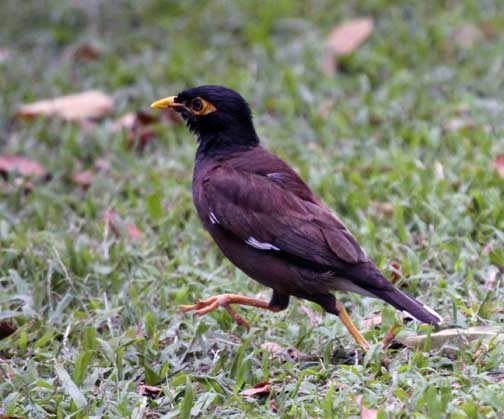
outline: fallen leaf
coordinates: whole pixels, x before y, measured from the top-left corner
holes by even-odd
[[[171,125],[183,123],[184,121],[181,115],[177,112],[172,109],[163,109],[160,114],[161,116],[161,120],[166,122]]]
[[[110,230],[115,234],[120,237],[127,237],[133,240],[143,240],[143,234],[134,224],[128,223],[121,219],[116,212],[112,209],[108,209],[105,214],[105,228],[107,233]]]
[[[270,393],[271,391],[271,386],[268,380],[257,384],[253,387],[253,388],[242,391],[240,394],[244,396],[250,397],[256,395],[266,395]]]
[[[76,184],[80,186],[85,189],[89,188],[93,182],[97,172],[104,171],[104,172],[110,170],[110,161],[103,159],[98,159],[94,164],[92,169],[88,169],[75,172],[69,178]]]
[[[135,225],[130,223],[126,223],[125,226],[127,231],[130,238],[134,240],[139,240],[143,239],[143,234]]]
[[[71,176],[71,180],[78,185],[86,189],[91,185],[94,179],[95,173],[91,170],[85,170],[77,172],[76,172]]]
[[[133,129],[138,122],[142,123],[141,112],[131,112],[122,116],[115,120],[112,126],[112,131],[115,132],[121,131],[122,129],[129,130]],[[152,121],[148,122],[144,122],[147,124]]]
[[[276,357],[282,361],[290,360],[291,361],[300,361],[301,355],[294,347],[282,348],[277,342],[265,342],[261,345],[261,349],[269,352]]]
[[[498,342],[504,342],[504,333],[499,328],[491,327],[472,327],[467,329],[456,328],[443,330],[430,335],[431,343],[431,349],[437,349],[448,343],[459,344],[464,347],[471,342],[480,340],[487,341],[494,339]],[[423,348],[425,341],[428,337],[428,335],[424,335],[408,334],[410,335],[398,336],[395,341],[405,346],[415,349],[419,349]]]
[[[100,50],[94,45],[89,43],[85,43],[78,46],[71,51],[71,55],[74,60],[79,61],[85,61],[98,60],[101,54]]]
[[[99,171],[103,171],[105,172],[111,169],[111,164],[109,160],[105,159],[97,159],[94,164],[94,168]]]
[[[463,25],[455,31],[454,36],[454,40],[457,45],[465,49],[469,49],[476,45],[475,44],[483,39],[483,34],[481,30],[475,25],[471,23],[468,23]]]
[[[161,388],[155,386],[145,385],[144,386],[143,384],[138,386],[138,394],[142,396],[147,396],[152,398],[156,398],[160,396],[162,392]]]
[[[0,155],[0,174],[7,175],[14,173],[26,177],[44,177],[47,173],[44,167],[39,163],[35,161],[20,156],[6,155]]]
[[[271,409],[275,412],[277,412],[279,408],[277,401],[275,399],[271,399],[269,403],[270,409]]]
[[[382,342],[382,346],[384,349],[388,347],[392,342],[395,338],[398,332],[401,327],[400,325],[393,325],[388,331],[385,336]]]
[[[113,101],[111,97],[100,91],[93,90],[75,94],[36,102],[29,104],[22,105],[17,112],[15,116],[28,119],[39,116],[56,116],[68,121],[78,121],[90,118],[100,119],[110,112],[113,106]]]
[[[381,325],[382,319],[382,318],[381,314],[377,314],[363,320],[362,323],[362,324],[365,328],[370,329],[375,327]]]
[[[283,352],[283,350],[281,346],[278,343],[274,342],[264,342],[261,346],[262,349],[272,353],[273,354],[278,354]]]
[[[348,55],[352,53],[369,38],[373,31],[374,26],[374,22],[372,18],[359,18],[347,21],[335,27],[330,33],[326,40],[323,58],[323,71],[329,75],[333,74],[337,68],[336,57],[341,56]]]
[[[378,414],[378,411],[374,409],[368,408],[362,403],[362,398],[364,398],[360,395],[356,397],[355,396],[355,401],[359,407],[360,409],[360,419],[376,419]]]
[[[497,172],[501,178],[504,178],[504,153],[498,155],[497,156],[493,162],[493,167]]]
[[[376,211],[387,217],[391,217],[392,216],[394,211],[394,207],[392,203],[388,202],[371,201],[371,205],[375,210]]]
[[[8,319],[5,319],[0,321],[0,339],[3,339],[14,333],[16,330],[16,326],[12,320]]]
[[[392,283],[395,284],[402,278],[402,268],[400,264],[396,261],[392,261],[390,264],[389,268],[391,272],[392,279],[391,280]]]
[[[155,132],[148,126],[158,121],[159,118],[148,112],[140,111],[126,114],[116,120],[111,128],[115,132],[125,130],[128,132],[129,142],[131,146],[140,151],[147,145],[155,139]]]

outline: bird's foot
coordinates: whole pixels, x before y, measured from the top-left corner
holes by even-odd
[[[273,311],[277,311],[274,308],[270,307],[268,302],[253,298],[232,294],[222,294],[213,296],[205,300],[196,302],[196,304],[190,305],[183,305],[179,308],[184,312],[194,311],[194,314],[198,316],[202,316],[211,312],[220,307],[224,308],[231,316],[237,324],[246,328],[249,329],[249,323],[231,307],[231,304],[245,305],[268,309]]]

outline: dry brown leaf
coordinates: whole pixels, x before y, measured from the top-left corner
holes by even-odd
[[[497,156],[493,162],[493,167],[497,172],[501,178],[504,178],[504,153],[498,155]]]
[[[372,201],[371,204],[374,209],[378,212],[387,217],[388,217],[392,216],[394,211],[394,207],[392,203],[388,202],[386,202]]]
[[[4,174],[7,175],[13,173],[17,173],[25,177],[44,177],[47,173],[44,167],[39,163],[35,161],[20,156],[6,155],[0,155],[0,174]]]
[[[138,388],[138,394],[144,396],[148,396],[154,398],[156,398],[160,396],[162,392],[162,389],[158,387],[154,386],[146,385],[139,385]]]
[[[108,209],[105,214],[105,225],[106,231],[112,230],[111,231],[118,236],[127,237],[133,240],[143,240],[143,234],[134,224],[128,223],[121,219],[118,215],[114,209]]]
[[[504,342],[504,333],[499,328],[491,327],[472,327],[467,329],[456,328],[443,330],[430,335],[431,343],[431,349],[437,349],[448,343],[457,344],[464,346],[471,342],[480,340],[487,341],[494,339],[498,342]],[[394,340],[402,345],[417,349],[422,349],[426,340],[429,335],[423,335],[409,334],[411,335],[399,336]]]
[[[396,261],[392,261],[390,264],[389,268],[391,272],[392,279],[391,280],[392,283],[395,284],[402,278],[402,268],[400,264]]]
[[[262,349],[269,352],[274,356],[283,361],[289,360],[292,361],[298,361],[301,359],[301,355],[298,350],[292,347],[285,348],[281,347],[278,343],[272,342],[264,342],[261,346]]]
[[[117,119],[114,123],[112,128],[114,132],[119,131],[123,129],[131,130],[135,128],[135,126],[142,125],[148,125],[158,121],[158,117],[150,113],[142,111],[128,113]]]
[[[100,58],[101,54],[100,50],[94,45],[89,43],[85,43],[78,46],[72,50],[71,55],[74,60],[87,61],[97,60]]]
[[[271,391],[271,386],[268,380],[257,384],[253,387],[253,388],[242,391],[240,394],[244,396],[250,397],[256,395],[268,395]]]
[[[70,177],[71,181],[85,189],[89,188],[93,182],[97,172],[103,171],[104,172],[110,170],[110,162],[105,159],[99,159],[95,161],[92,169],[81,170],[73,173]]]
[[[381,314],[377,314],[365,319],[362,321],[362,325],[367,329],[370,329],[375,327],[381,325],[382,319],[382,318]]]
[[[98,171],[103,171],[105,172],[111,169],[111,164],[109,160],[105,159],[97,159],[94,164],[94,168]]]
[[[275,412],[277,412],[279,408],[278,403],[275,399],[271,399],[269,403],[270,409],[271,409]]]
[[[130,238],[134,240],[142,240],[143,238],[143,234],[135,225],[130,223],[126,223],[125,226],[127,231]]]
[[[374,22],[372,18],[358,18],[347,21],[335,27],[330,33],[326,40],[323,61],[323,71],[329,75],[334,73],[337,70],[336,57],[350,54],[356,50],[369,38],[373,31],[374,26]]]
[[[282,353],[283,351],[282,347],[277,343],[275,342],[264,342],[261,346],[262,349],[272,353],[272,354],[276,355]]]
[[[177,112],[172,109],[163,109],[160,114],[161,116],[161,120],[171,125],[179,124],[184,122],[184,121],[181,115]]]
[[[76,172],[71,176],[71,180],[78,185],[86,189],[91,185],[94,179],[95,173],[91,170],[87,169],[89,170],[85,170],[77,172]]]
[[[128,129],[128,130],[132,129],[134,124],[136,120],[136,114],[135,112],[131,112],[122,116],[115,120],[112,126],[112,131],[114,132],[118,132],[124,129]]]
[[[22,105],[17,112],[15,116],[28,119],[39,116],[56,116],[68,121],[80,121],[89,118],[94,118],[98,119],[103,117],[111,111],[113,106],[113,101],[111,97],[100,91],[93,90],[75,94],[36,102],[29,104]]]
[[[360,419],[376,419],[378,414],[378,411],[374,409],[368,408],[362,403],[362,398],[364,398],[360,395],[356,397],[355,396],[355,401],[358,405],[360,409]]]
[[[454,36],[454,40],[457,45],[465,49],[469,49],[476,45],[476,43],[483,39],[483,34],[481,30],[475,25],[471,23],[468,23],[463,25],[455,32]]]
[[[126,114],[116,120],[112,127],[113,132],[125,130],[128,132],[129,141],[130,145],[140,151],[147,145],[155,139],[155,132],[148,126],[158,121],[158,117],[148,112],[139,111]]]
[[[395,338],[398,332],[401,327],[400,325],[394,325],[389,329],[384,338],[382,342],[382,346],[384,349],[388,347],[392,342]]]

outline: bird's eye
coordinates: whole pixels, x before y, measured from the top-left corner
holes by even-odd
[[[203,108],[203,103],[201,99],[197,98],[191,102],[191,109],[196,112],[200,112]]]

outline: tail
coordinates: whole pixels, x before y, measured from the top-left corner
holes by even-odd
[[[365,290],[367,295],[371,294],[375,297],[381,299],[390,304],[397,309],[405,312],[414,318],[421,322],[434,325],[440,325],[443,320],[441,316],[428,306],[424,305],[408,294],[398,289],[386,279],[376,266],[372,262],[368,262],[356,267],[353,273],[352,281],[360,287]]]
[[[405,312],[414,318],[421,322],[434,325],[438,325],[442,323],[443,319],[439,314],[429,307],[421,303],[406,293],[396,288],[393,287],[385,290],[378,290],[374,289],[372,293],[377,297],[385,301],[393,306],[397,309]]]

